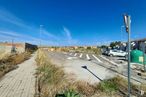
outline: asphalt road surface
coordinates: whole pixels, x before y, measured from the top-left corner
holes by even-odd
[[[60,66],[63,66],[66,72],[71,74],[78,80],[85,80],[91,83],[96,83],[101,81],[102,80],[111,78],[115,76],[119,75],[126,78],[127,76],[127,62],[123,61],[124,62],[119,62],[122,60],[117,60],[120,58],[116,57],[112,58],[100,55],[101,56],[96,56],[95,54],[83,53],[62,52],[48,52],[48,55],[51,60],[56,64]],[[139,77],[135,71],[136,70],[131,69],[131,77],[132,81],[138,83],[143,82],[146,80],[143,78]],[[81,67],[83,66],[87,66],[87,69]]]
[[[102,80],[111,78],[117,75],[116,74],[116,73],[110,70],[109,69],[102,66],[100,65],[104,63],[97,57],[97,56],[93,54],[77,53],[69,53],[63,52],[65,53],[59,52],[48,52],[48,56],[51,61],[59,66],[63,66],[66,73],[70,74],[72,77],[78,80],[83,80],[87,81],[92,84],[95,83],[97,83],[101,81]],[[88,68],[83,68],[83,66],[85,66]],[[110,63],[106,63],[107,65]]]

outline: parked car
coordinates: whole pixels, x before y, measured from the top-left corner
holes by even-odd
[[[102,48],[102,54],[104,55],[108,55],[108,53],[109,49],[107,48]]]
[[[109,50],[108,53],[109,56],[117,56],[124,57],[128,54],[127,53],[121,50],[117,50],[116,49],[112,50]]]
[[[108,51],[103,51],[105,52],[102,52],[103,55],[108,55]]]

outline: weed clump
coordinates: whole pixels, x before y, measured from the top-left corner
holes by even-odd
[[[30,52],[23,52],[25,53],[15,54],[3,57],[4,58],[0,59],[0,77],[1,77],[8,72],[18,67],[17,64],[19,64],[30,58],[31,54]]]
[[[105,80],[101,82],[98,84],[98,89],[103,92],[108,93],[106,94],[112,95],[112,94],[117,92],[118,88],[117,84],[112,81],[114,80]]]

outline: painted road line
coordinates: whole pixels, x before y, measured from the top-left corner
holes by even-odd
[[[75,59],[78,57],[69,57],[66,59],[70,60]]]
[[[67,54],[67,52],[63,52],[63,54]]]
[[[121,66],[116,63],[103,56],[101,55],[100,57],[107,61],[116,66]]]
[[[98,62],[103,63],[102,61],[93,54],[92,55]]]
[[[83,54],[81,53],[79,57],[81,58]]]
[[[75,53],[74,56],[77,56],[77,53]]]
[[[87,59],[89,60],[90,58],[88,54],[86,54]]]

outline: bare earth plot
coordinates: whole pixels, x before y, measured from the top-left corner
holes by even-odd
[[[0,97],[34,97],[35,91],[35,75],[34,75],[36,67],[35,63],[34,56],[32,57],[28,60],[20,64],[18,68],[8,73],[2,78],[0,80]]]

